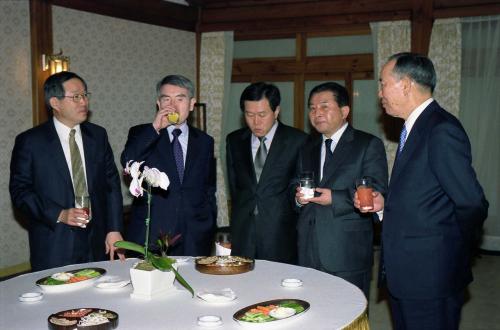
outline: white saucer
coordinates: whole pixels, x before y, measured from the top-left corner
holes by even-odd
[[[35,302],[39,301],[43,299],[43,293],[39,292],[27,292],[29,293],[24,293],[18,296],[19,301],[24,302]]]

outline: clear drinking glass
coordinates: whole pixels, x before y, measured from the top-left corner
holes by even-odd
[[[84,211],[88,217],[87,220],[90,221],[92,217],[91,208],[90,196],[76,196],[75,199],[75,207]],[[86,227],[86,225],[81,225],[82,229]]]
[[[310,171],[305,171],[300,174],[299,179],[299,184],[301,188],[301,192],[304,196],[302,197],[305,199],[309,199],[314,197],[314,191],[315,187],[314,178],[314,172]]]

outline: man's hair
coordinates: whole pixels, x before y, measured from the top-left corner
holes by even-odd
[[[268,100],[271,109],[273,113],[280,104],[281,98],[279,90],[275,85],[262,82],[256,82],[258,83],[253,83],[246,87],[242,94],[240,98],[240,107],[241,111],[245,111],[244,105],[245,101],[259,101],[265,98]]]
[[[50,104],[50,100],[53,96],[60,100],[64,98],[65,94],[65,90],[63,85],[65,82],[74,78],[79,79],[83,83],[86,93],[87,91],[87,85],[83,78],[72,72],[66,71],[61,71],[63,72],[56,73],[48,77],[44,84],[44,97],[45,103],[48,109],[53,110]]]
[[[167,75],[157,83],[156,89],[158,99],[161,95],[161,88],[165,85],[172,85],[187,89],[188,91],[188,98],[190,99],[194,97],[195,97],[195,89],[193,83],[187,78],[181,75]]]
[[[427,57],[419,54],[407,52],[401,52],[393,55],[389,57],[388,62],[395,60],[395,65],[392,72],[400,79],[406,76],[415,81],[419,85],[425,89],[430,90],[431,94],[434,90],[436,85],[436,73],[432,61]]]
[[[343,86],[337,83],[333,82],[327,82],[316,86],[312,89],[309,95],[308,102],[308,106],[310,103],[312,98],[315,94],[327,91],[331,92],[334,96],[335,100],[339,107],[349,106],[349,97],[347,89]]]

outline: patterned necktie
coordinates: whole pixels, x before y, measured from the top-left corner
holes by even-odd
[[[179,129],[177,128],[172,131],[173,137],[172,143],[174,156],[178,174],[181,183],[183,182],[184,168],[184,161],[182,148],[178,138],[182,133],[183,132]]]
[[[76,144],[75,137],[76,129],[71,129],[69,136],[69,142],[71,162],[73,179],[73,184],[75,196],[88,196],[84,170],[82,162],[81,156],[78,145]]]
[[[331,163],[333,160],[333,153],[331,149],[331,148],[333,141],[332,139],[326,139],[325,142],[325,160],[323,166],[323,177],[325,174],[325,172],[327,168]]]
[[[398,156],[400,155],[403,149],[405,142],[406,142],[407,134],[406,126],[404,124],[400,134],[399,144],[398,151]]]
[[[267,156],[267,148],[265,143],[266,139],[266,137],[259,137],[260,143],[260,145],[258,149],[255,157],[254,164],[257,181],[258,182],[260,178]]]

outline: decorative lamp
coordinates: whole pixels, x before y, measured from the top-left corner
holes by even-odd
[[[56,54],[50,55],[42,55],[43,69],[44,71],[49,70],[51,75],[60,72],[69,70],[69,65],[70,59],[68,56],[64,56],[62,50],[60,50],[60,52]]]

